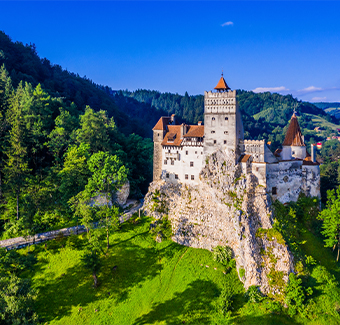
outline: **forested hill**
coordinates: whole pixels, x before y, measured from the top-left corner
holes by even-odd
[[[35,45],[25,45],[20,42],[13,42],[8,35],[0,31],[0,67],[3,63],[8,72],[14,87],[18,85],[20,81],[27,82],[34,87],[39,84],[51,97],[62,98],[65,104],[75,103],[79,113],[83,113],[87,104],[96,111],[101,109],[106,111],[109,118],[113,117],[116,124],[121,132],[127,135],[133,133],[138,134],[144,137],[151,137],[151,130],[161,115],[165,115],[166,113],[150,105],[143,104],[131,98],[125,98],[119,94],[114,95],[112,89],[106,86],[97,85],[87,78],[63,69],[60,65],[52,64],[47,58],[39,58]]]
[[[245,137],[253,139],[265,139],[272,141],[274,149],[282,143],[286,129],[292,115],[294,108],[298,111],[300,126],[309,130],[313,130],[315,126],[312,121],[313,115],[318,115],[328,121],[338,122],[336,119],[328,115],[323,110],[308,102],[301,102],[289,95],[284,96],[276,93],[255,93],[251,91],[237,90],[237,97],[241,111],[245,130]],[[122,92],[125,96],[153,106],[161,110],[166,111],[168,115],[174,114],[189,123],[195,124],[199,121],[203,121],[204,99],[203,95],[190,96],[186,92],[184,96],[176,94],[166,93],[161,93],[157,91],[143,90],[138,90],[133,92],[126,91]],[[309,140],[314,134],[307,134],[306,140]]]

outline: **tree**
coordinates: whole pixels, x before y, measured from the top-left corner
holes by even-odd
[[[81,260],[84,267],[92,272],[92,274],[94,282],[94,288],[97,288],[98,284],[98,280],[97,276],[100,269],[102,265],[100,260],[98,251],[93,249],[91,249],[91,251],[85,254],[84,255]]]
[[[117,224],[118,213],[118,209],[114,207],[113,199],[115,194],[127,180],[127,170],[117,156],[113,156],[106,152],[101,152],[101,151],[92,155],[88,163],[92,175],[89,179],[85,189],[88,197],[100,196],[104,196],[105,200],[104,201],[105,208],[102,206],[102,216],[104,217],[107,236],[107,249],[109,249],[109,237],[110,229],[112,226]]]
[[[114,128],[113,120],[109,120],[106,115],[105,111],[94,112],[89,106],[87,106],[84,115],[80,115],[80,129],[77,130],[77,139],[78,143],[88,144],[90,148],[90,153],[98,152],[99,150],[103,150],[107,151],[110,147],[109,142],[108,128]]]
[[[340,244],[340,189],[339,187],[335,190],[331,190],[327,191],[327,198],[328,198],[327,202],[326,209],[322,210],[319,215],[319,219],[323,220],[322,228],[323,228],[322,234],[326,237],[324,241],[325,241],[325,247],[333,247],[333,251],[336,247],[338,248],[337,257],[337,261],[339,260]]]
[[[11,127],[8,140],[9,144],[8,148],[6,152],[7,159],[5,167],[5,173],[7,177],[7,185],[15,195],[17,207],[16,216],[17,220],[19,220],[19,204],[20,194],[25,183],[26,178],[28,175],[29,171],[27,159],[27,149],[25,141],[25,130],[23,120],[22,98],[23,90],[22,85],[20,84],[15,94],[11,100],[11,104],[9,116]]]
[[[31,288],[30,283],[28,279],[22,279],[14,275],[10,275],[12,276],[0,277],[0,323],[6,325],[4,324],[13,325],[31,325],[38,324],[38,318],[33,308],[35,293]]]

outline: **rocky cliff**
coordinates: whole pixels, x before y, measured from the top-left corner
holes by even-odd
[[[217,151],[206,159],[205,165],[200,174],[200,182],[198,186],[191,186],[184,184],[159,181],[151,183],[149,190],[145,198],[144,209],[147,214],[157,219],[167,214],[171,222],[174,234],[173,239],[177,243],[198,248],[211,249],[218,245],[232,247],[240,277],[246,288],[252,285],[259,285],[263,293],[280,293],[285,283],[288,279],[288,274],[293,271],[293,259],[280,233],[272,228],[273,222],[270,207],[270,199],[262,186],[258,184],[257,178],[252,174],[242,174],[240,166],[235,163],[235,158],[232,153],[228,154],[221,151]]]

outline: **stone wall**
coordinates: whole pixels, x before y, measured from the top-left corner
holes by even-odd
[[[288,275],[293,269],[293,259],[285,244],[273,237],[270,231],[273,223],[269,200],[264,187],[259,184],[255,174],[242,174],[240,165],[235,165],[235,155],[218,151],[208,157],[207,161],[200,174],[200,183],[196,186],[185,184],[173,184],[160,181],[151,183],[148,194],[146,195],[143,207],[147,214],[159,219],[163,213],[167,213],[172,224],[174,234],[173,239],[177,243],[198,248],[211,249],[218,245],[228,245],[233,249],[238,269],[243,268],[246,276],[242,279],[246,288],[252,285],[259,285],[264,293],[280,291],[280,288],[270,283],[270,274],[276,272],[284,281],[288,281]],[[159,210],[153,198],[156,190],[161,193],[160,197],[162,201],[163,211]]]

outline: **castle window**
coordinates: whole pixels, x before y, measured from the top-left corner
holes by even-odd
[[[214,144],[216,144],[216,140],[214,140]]]
[[[178,179],[178,174],[175,174],[175,179]]]
[[[195,151],[195,154],[197,154],[197,151]]]
[[[174,165],[174,161],[175,160],[171,159],[171,165]]]
[[[168,153],[170,153],[170,149],[169,148]]]
[[[203,153],[204,152],[201,152],[201,156]]]
[[[169,178],[169,173],[166,173],[166,178]]]
[[[194,167],[194,162],[190,162],[190,167]]]
[[[216,131],[211,131],[212,134],[216,133],[214,132]]]
[[[277,188],[276,187],[272,187],[272,195],[277,195]]]
[[[188,151],[186,151],[186,155],[188,155]]]
[[[224,140],[224,144],[227,144],[227,142],[228,141]]]
[[[259,171],[259,167],[255,167],[255,171]]]
[[[228,119],[228,117],[225,117],[226,122]]]
[[[164,164],[166,165],[167,164],[167,160],[164,160]]]
[[[194,180],[194,175],[191,175],[191,180]]]
[[[224,131],[224,134],[228,134],[228,131]]]
[[[188,180],[188,174],[185,174],[185,179]]]
[[[160,135],[160,133],[158,133],[158,138]]]
[[[212,117],[212,121],[216,120],[215,119],[215,117]]]

